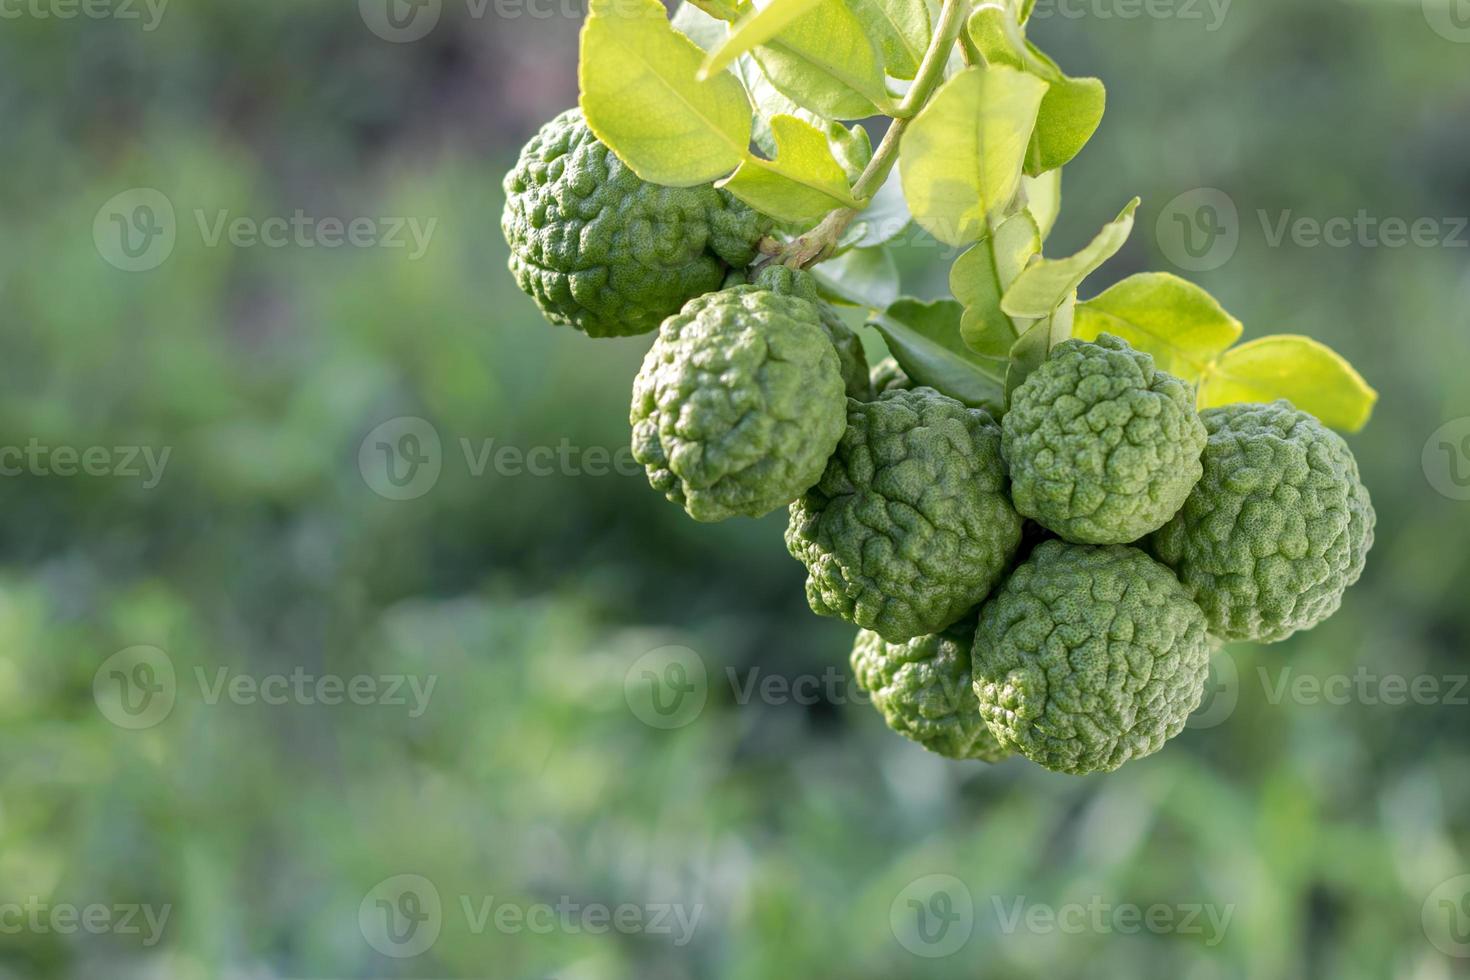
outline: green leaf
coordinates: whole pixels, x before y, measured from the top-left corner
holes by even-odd
[[[1026,149],[1046,85],[1033,76],[1002,66],[968,68],[945,83],[905,132],[900,149],[900,168],[905,194],[916,221],[939,240],[955,246],[971,244],[986,232],[988,219],[999,215],[1010,205],[1018,190]]]
[[[728,24],[714,17],[685,0],[679,5],[671,19],[672,26],[678,31],[688,37],[705,52],[711,51],[723,42],[728,32]]]
[[[1094,340],[1104,331],[1128,341],[1134,348],[1152,354],[1159,368],[1188,381],[1197,381],[1207,366],[1240,337],[1243,325],[1224,310],[1210,294],[1198,286],[1169,273],[1143,273],[1126,278],[1103,293],[1078,305],[1075,335],[1085,340]]]
[[[750,157],[720,185],[757,210],[781,221],[799,224],[816,222],[831,210],[859,206],[851,194],[846,172],[834,157],[826,135],[804,121],[791,116],[778,115],[770,121],[778,152],[774,161]]]
[[[1077,155],[1096,131],[1104,112],[1106,95],[1103,83],[1095,78],[1071,78],[1052,60],[1024,37],[1014,11],[995,5],[984,5],[972,14],[968,26],[972,38],[989,63],[1007,65],[1033,74],[1050,85],[1042,103],[1026,161],[1026,173],[1033,176],[1061,167]]]
[[[768,41],[786,28],[795,20],[811,11],[822,0],[771,0],[763,8],[757,9],[734,25],[722,44],[711,52],[700,67],[697,78],[704,80],[727,67],[742,54]]]
[[[691,186],[726,175],[747,157],[751,133],[751,107],[739,80],[725,72],[701,83],[692,79],[703,57],[700,48],[670,25],[658,0],[593,0],[581,37],[581,105],[591,131],[642,179],[666,186]]]
[[[901,79],[914,79],[932,37],[932,27],[928,5],[922,0],[850,0],[852,8],[870,36],[878,46],[888,75]]]
[[[1038,226],[1043,243],[1049,235],[1059,215],[1061,204],[1061,169],[1055,169],[1034,177],[1026,176],[1022,178],[1022,186],[1026,194],[1027,206]]]
[[[891,353],[903,369],[915,382],[932,387],[971,406],[984,407],[997,413],[1003,409],[1005,392],[1002,379],[979,364],[960,338],[959,326],[963,308],[954,300],[927,302],[905,298],[894,303],[883,313],[874,315],[869,321],[883,336]]]
[[[1120,250],[1131,232],[1139,199],[1135,197],[1113,222],[1109,223],[1089,245],[1073,256],[1063,259],[1044,259],[1029,266],[1006,293],[1001,308],[1012,317],[1046,317],[1076,291],[1083,280]]]
[[[1104,84],[1096,78],[1072,78],[1064,76],[1050,82],[1050,87],[1043,99],[1032,144],[1028,151],[1026,174],[1034,176],[1060,167],[1072,160],[1088,142],[1100,124],[1106,104],[1106,94]]]
[[[899,270],[892,254],[887,248],[879,247],[854,249],[810,269],[822,291],[831,299],[850,305],[877,310],[884,309],[897,300],[900,288]]]
[[[1006,375],[1005,390],[1008,405],[1012,394],[1047,358],[1053,348],[1071,336],[1076,305],[1076,296],[1075,292],[1064,299],[1062,303],[1046,317],[1037,321],[1017,340],[1010,353],[1009,367]]]
[[[1328,347],[1309,337],[1297,335],[1272,335],[1232,348],[1206,369],[1199,387],[1198,404],[1201,409],[1240,402],[1267,402],[1284,397],[1299,409],[1311,413],[1330,427],[1354,433],[1367,424],[1378,394],[1347,361]]]
[[[799,18],[751,53],[775,87],[796,103],[823,116],[840,119],[862,119],[893,108],[879,56],[858,19],[843,0],[821,0],[818,5]]]
[[[961,324],[961,336],[968,347],[980,356],[1004,362],[1027,322],[1018,324],[1001,310],[1001,297],[1030,261],[1042,249],[1040,233],[1030,212],[1022,211],[1006,220],[991,234],[960,256],[951,269],[950,290],[965,309]]]

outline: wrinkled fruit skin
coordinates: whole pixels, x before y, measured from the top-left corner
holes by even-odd
[[[971,652],[975,623],[967,621],[941,634],[917,637],[904,643],[890,644],[873,631],[860,630],[850,657],[855,677],[889,727],[933,752],[955,759],[976,759],[994,763],[1012,754],[996,741],[981,717],[971,675]]]
[[[805,300],[746,285],[700,296],[664,322],[634,384],[630,415],[633,455],[647,470],[651,485],[700,521],[717,521],[740,515],[757,517],[788,504],[818,480],[846,425],[846,403],[837,355],[823,330],[816,309]]]
[[[1050,770],[1076,774],[1114,770],[1129,760],[1150,755],[1180,731],[1202,698],[1211,648],[1204,617],[1170,570],[1138,550],[1127,546],[1085,546],[1053,540],[1041,543],[981,611],[971,663],[982,715],[997,740]]]
[[[1203,476],[1179,513],[1149,540],[1153,552],[1176,571],[1207,616],[1212,633],[1227,641],[1276,642],[1322,621],[1338,609],[1344,591],[1358,580],[1373,542],[1375,514],[1354,457],[1342,438],[1284,400],[1269,404],[1243,403],[1205,410],[1201,415],[1210,436],[1203,457]]]
[[[1004,451],[1013,484],[1013,497],[1017,510],[1070,541],[1081,543],[1129,543],[1160,527],[1176,513],[1201,475],[1200,455],[1207,436],[1195,410],[1192,387],[1155,367],[1151,356],[1135,351],[1120,339],[1104,334],[1094,343],[1074,339],[1062,342],[1014,393],[1010,411],[1004,416]]]
[[[783,295],[795,295],[808,300],[819,310],[823,327],[837,352],[848,397],[870,401],[874,394],[865,353],[860,339],[819,295],[816,281],[808,272],[774,264],[763,269],[757,277],[754,283]]]
[[[788,551],[808,568],[806,591],[810,606],[817,614],[839,617],[897,642],[945,630],[983,600],[1004,572],[1019,543],[1022,522],[1008,500],[998,427],[983,410],[972,409],[928,387],[888,393],[871,402],[847,401],[847,429],[818,484],[792,504],[786,536]]]
[[[510,248],[510,269],[520,287],[534,298],[550,323],[573,326],[594,338],[648,333],[691,298],[719,288],[730,268],[748,266],[769,223],[729,194],[708,184],[689,188],[667,188],[642,181],[591,133],[578,109],[570,110],[551,121],[527,144],[504,182],[507,199],[501,226]]]

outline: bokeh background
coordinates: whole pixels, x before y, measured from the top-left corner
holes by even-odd
[[[1147,269],[1186,272],[1161,230],[1191,201],[1230,202],[1238,240],[1194,275],[1257,335],[1306,332],[1340,349],[1383,395],[1370,428],[1351,439],[1379,513],[1378,541],[1363,579],[1331,622],[1278,646],[1225,650],[1197,720],[1162,753],[1106,776],[1068,778],[1016,760],[992,767],[946,762],[891,734],[845,679],[851,630],[805,610],[801,568],[784,553],[781,518],[694,525],[626,466],[628,388],[649,338],[597,342],[545,324],[505,271],[500,179],[524,140],[577,96],[575,0],[430,0],[406,29],[373,0],[289,3],[28,0],[0,7],[0,463],[0,977],[213,978],[342,977],[869,977],[1448,978],[1470,972],[1470,601],[1470,231],[1470,9],[1462,2],[1043,0],[1031,33],[1073,73],[1104,77],[1111,103],[1100,134],[1067,173],[1056,254],[1079,247],[1135,193],[1145,199],[1133,240],[1089,287]],[[1429,221],[1435,235],[1395,247],[1358,230],[1336,246],[1276,227],[1359,215]],[[948,257],[916,234],[899,253],[907,292],[942,293]],[[215,229],[300,214],[309,231],[276,247]],[[662,715],[647,677],[683,682],[693,699]],[[329,246],[326,219],[362,220],[359,245]],[[146,248],[120,252],[117,215],[130,225]]]

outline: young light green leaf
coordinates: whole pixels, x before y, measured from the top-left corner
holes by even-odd
[[[1196,381],[1210,363],[1239,338],[1243,327],[1210,294],[1198,286],[1169,273],[1145,273],[1129,277],[1078,306],[1075,331],[1079,339],[1094,340],[1104,331],[1128,341],[1134,348],[1151,354],[1159,368],[1188,381]]]
[[[697,77],[703,80],[724,69],[742,54],[770,40],[796,20],[813,9],[822,0],[772,0],[760,9],[752,8],[752,13],[744,17],[732,28],[722,44],[711,52],[700,67]]]
[[[813,267],[811,271],[823,293],[830,299],[850,305],[876,310],[884,309],[897,300],[900,288],[900,276],[894,257],[888,249],[879,246],[851,250]]]
[[[1023,211],[1005,220],[989,235],[959,257],[952,267],[950,275],[951,293],[965,306],[960,328],[962,339],[971,350],[983,357],[1004,361],[1026,325],[1026,320],[1019,325],[1001,310],[1001,298],[1032,258],[1041,252],[1041,235],[1030,213]]]
[[[1013,13],[998,4],[988,3],[978,7],[972,14],[967,24],[968,33],[988,64],[1005,65],[1024,71],[1028,70],[1026,44]]]
[[[932,27],[928,5],[922,0],[850,0],[851,6],[870,36],[879,47],[887,73],[894,78],[910,80],[915,77],[931,38]]]
[[[1026,161],[1026,173],[1033,176],[1058,168],[1075,157],[1095,132],[1102,118],[1106,100],[1103,82],[1094,78],[1071,78],[1052,60],[1026,39],[1012,10],[988,3],[973,12],[968,24],[971,37],[989,63],[1007,65],[1036,75],[1050,85],[1043,100]]]
[[[1095,78],[1072,78],[1064,76],[1052,82],[1042,101],[1034,137],[1027,156],[1026,173],[1034,176],[1060,167],[1073,159],[1088,142],[1099,126],[1105,109],[1106,95],[1103,83]]]
[[[859,204],[851,195],[846,172],[834,157],[827,135],[794,116],[779,115],[770,120],[778,152],[772,162],[751,156],[728,178],[718,184],[755,209],[780,221],[797,224],[814,223],[834,209],[855,207]]]
[[[667,186],[692,186],[727,174],[747,157],[752,125],[751,108],[739,80],[724,72],[703,83],[692,80],[702,58],[700,48],[670,25],[658,0],[593,0],[581,36],[581,105],[590,128],[616,155],[644,180]]]
[[[892,107],[880,58],[858,19],[843,0],[823,0],[751,53],[774,86],[792,101],[823,116],[840,119],[859,119],[884,112]]]
[[[1076,293],[1072,292],[1049,316],[1033,323],[1016,342],[1011,351],[1009,365],[1006,375],[1005,390],[1008,404],[1014,390],[1048,358],[1051,349],[1071,337],[1076,306]]]
[[[1240,402],[1266,402],[1285,397],[1297,408],[1310,413],[1330,427],[1350,432],[1359,431],[1368,421],[1378,394],[1344,358],[1313,338],[1297,335],[1272,335],[1230,349],[1206,369],[1199,386],[1198,405],[1201,409]]]
[[[906,198],[916,220],[940,241],[957,246],[973,243],[986,232],[988,219],[1007,208],[1017,193],[1026,149],[1046,85],[1036,77],[1002,66],[968,68],[944,84],[905,132],[900,149],[900,170]]]
[[[1025,25],[1031,16],[1037,0],[1021,0],[1017,20],[1020,25]]]
[[[1056,169],[1035,177],[1025,176],[1022,180],[1022,186],[1026,195],[1027,207],[1036,221],[1043,243],[1049,235],[1060,213],[1061,201],[1061,169]]]
[[[1003,409],[1005,392],[1003,379],[979,363],[960,338],[959,325],[963,310],[958,302],[951,300],[927,302],[907,298],[898,300],[883,313],[874,315],[869,321],[883,336],[891,353],[906,373],[919,384],[930,386],[971,406],[984,407],[998,413]]]
[[[1046,317],[1074,292],[1084,279],[1120,250],[1131,232],[1139,199],[1135,197],[1113,222],[1109,223],[1090,244],[1074,255],[1063,259],[1044,259],[1029,266],[1006,293],[1001,308],[1012,317]]]

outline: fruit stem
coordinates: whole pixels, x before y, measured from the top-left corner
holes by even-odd
[[[945,68],[969,11],[969,0],[944,0],[935,32],[910,89],[893,113],[892,121],[868,164],[852,187],[853,197],[865,202],[863,207],[838,209],[831,212],[811,231],[799,237],[760,264],[783,264],[804,269],[831,258],[841,237],[887,180],[898,158],[902,137],[911,122],[927,104],[944,77]]]

